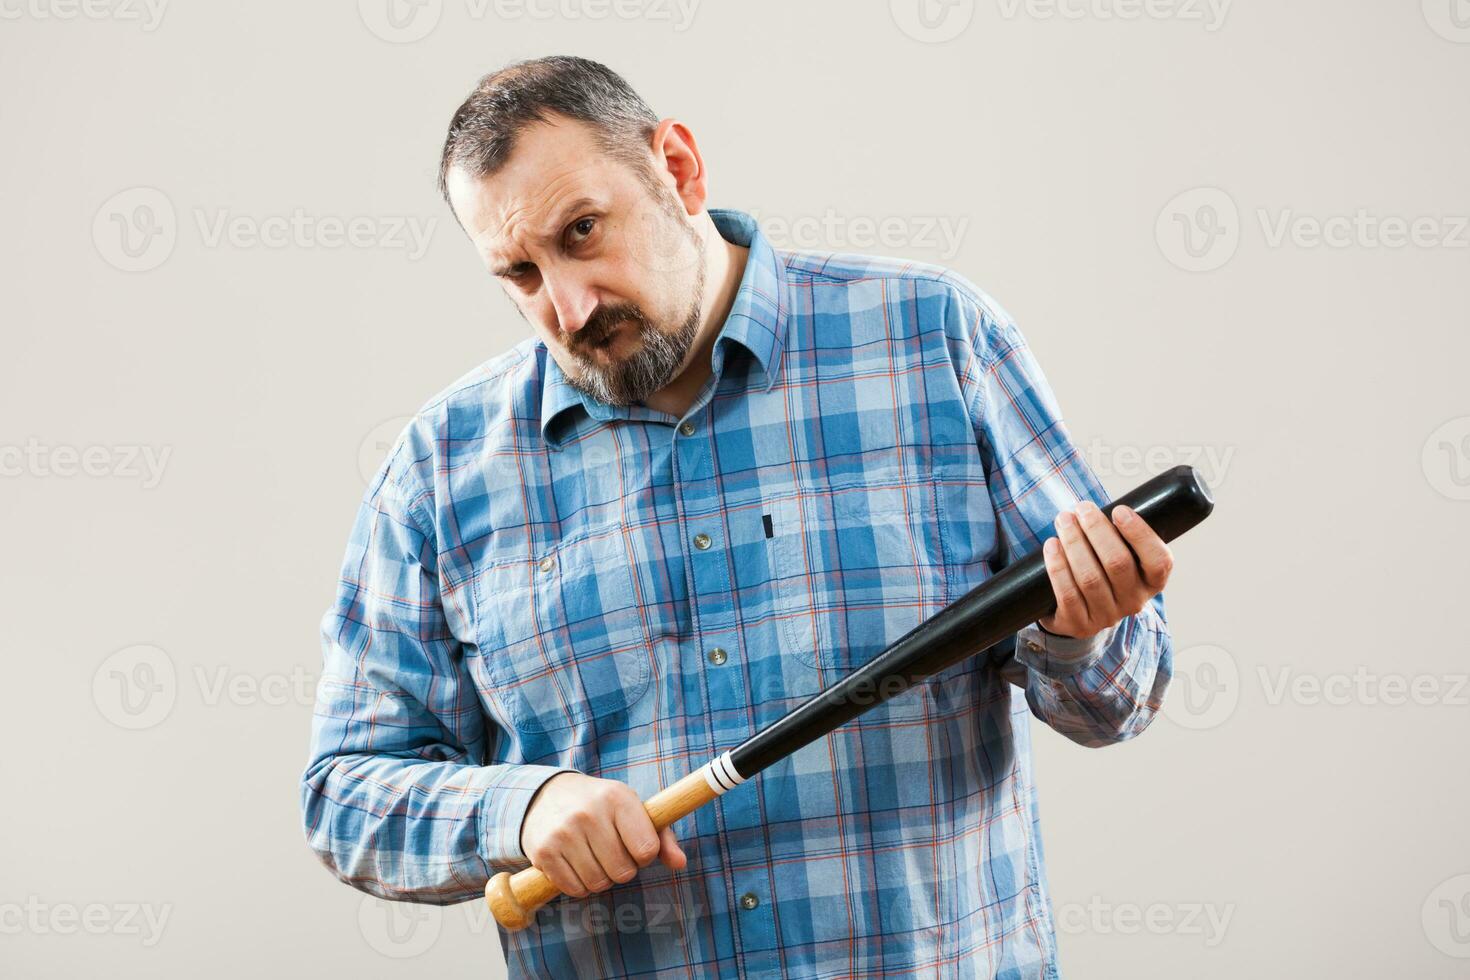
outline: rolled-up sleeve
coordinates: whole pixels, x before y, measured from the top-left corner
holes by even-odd
[[[1060,511],[1073,509],[1083,498],[1105,506],[1108,494],[1068,434],[1055,397],[1034,356],[1012,319],[992,299],[956,275],[949,329],[960,380],[983,459],[997,530],[996,569],[1039,549],[1047,537],[1056,535],[1053,521]],[[1093,638],[1076,639],[1048,634],[1034,623],[1018,633],[1013,652],[998,666],[1011,681],[1024,688],[1031,713],[1061,734],[1083,745],[1102,746],[1129,739],[1145,729],[1159,709],[1172,672],[1172,647],[1160,593],[1139,612]]]
[[[495,738],[505,736],[483,711],[459,641],[452,632],[443,607],[432,526],[386,468],[363,499],[354,524],[333,603],[321,620],[323,671],[317,687],[308,763],[301,780],[300,795],[306,840],[324,864],[345,883],[382,898],[444,905],[477,897],[493,873],[527,866],[518,836],[528,802],[545,781],[565,769],[542,765],[488,764]]]

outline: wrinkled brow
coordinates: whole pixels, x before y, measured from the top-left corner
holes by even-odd
[[[590,197],[582,196],[571,201],[557,209],[555,220],[548,223],[550,231],[535,233],[530,237],[543,244],[558,237],[573,214],[586,209],[601,209],[604,205]],[[496,265],[492,270],[492,274],[498,277],[507,275],[521,263],[520,261],[509,261]]]

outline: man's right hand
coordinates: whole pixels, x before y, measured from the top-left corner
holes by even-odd
[[[631,881],[639,869],[657,858],[672,870],[681,870],[687,861],[671,826],[657,832],[641,800],[630,786],[618,781],[591,777],[580,773],[563,772],[543,783],[525,814],[520,834],[522,851],[563,893],[577,897],[605,890],[615,882]]]

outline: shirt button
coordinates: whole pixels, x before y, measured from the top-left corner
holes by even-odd
[[[756,908],[759,903],[758,897],[753,892],[746,892],[740,898],[740,904],[743,909],[748,910]]]
[[[539,564],[540,571],[547,572],[551,571],[554,566],[554,561],[551,555],[543,558]]]
[[[707,534],[701,533],[694,536],[694,543],[696,547],[701,550],[707,550],[711,544],[711,539]]]
[[[689,421],[684,421],[679,427],[680,433],[686,436],[692,435],[695,431],[695,425]]]
[[[715,647],[708,652],[708,658],[711,663],[715,665],[721,665],[725,663],[727,659],[727,655],[726,651],[719,647]]]

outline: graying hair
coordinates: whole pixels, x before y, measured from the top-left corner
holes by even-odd
[[[519,132],[532,123],[546,122],[553,112],[591,125],[601,150],[629,165],[651,189],[661,188],[653,171],[648,143],[660,119],[619,74],[599,63],[578,57],[558,55],[512,63],[482,77],[451,119],[442,154],[438,177],[438,191],[452,209],[447,184],[449,171],[459,167],[478,180],[492,175],[504,165],[514,149]]]

